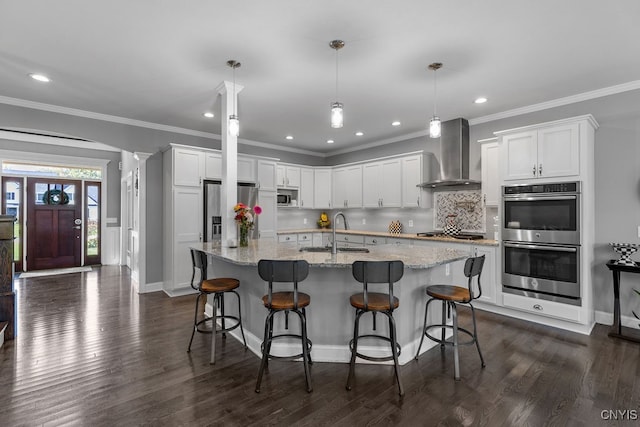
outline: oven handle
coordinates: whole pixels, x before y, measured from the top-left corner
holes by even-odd
[[[521,197],[515,196],[517,197],[504,196],[504,201],[536,201],[540,200],[549,201],[575,200],[579,197],[576,195],[568,195],[566,196],[543,196],[525,197]]]
[[[504,246],[506,247],[517,248],[530,249],[549,250],[561,252],[577,252],[577,248],[571,247],[562,247],[554,246],[540,245],[526,244],[506,243],[505,241]]]

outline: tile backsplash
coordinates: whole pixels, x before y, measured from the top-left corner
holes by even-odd
[[[445,219],[448,215],[453,214],[457,215],[457,221],[458,225],[463,231],[472,232],[485,232],[485,212],[482,201],[482,194],[480,190],[469,190],[465,191],[440,191],[434,193],[434,207],[435,211],[434,218],[434,228],[439,230],[444,229]]]

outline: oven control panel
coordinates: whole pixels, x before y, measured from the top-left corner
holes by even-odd
[[[528,194],[560,193],[580,193],[580,182],[561,182],[559,183],[533,184],[510,186],[503,186],[503,195]]]

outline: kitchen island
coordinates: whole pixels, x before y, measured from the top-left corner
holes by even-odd
[[[404,364],[413,358],[420,339],[426,299],[425,286],[436,283],[451,283],[452,275],[447,274],[447,264],[467,258],[469,252],[448,248],[413,247],[398,245],[381,245],[367,248],[370,252],[343,252],[333,255],[329,252],[302,252],[296,243],[279,243],[274,239],[251,240],[248,247],[232,248],[222,246],[218,243],[205,243],[193,247],[204,251],[211,256],[212,269],[209,274],[213,277],[234,277],[240,280],[241,285],[238,291],[242,300],[242,315],[247,344],[252,351],[259,355],[267,310],[263,306],[261,299],[266,292],[266,283],[259,278],[256,265],[260,259],[305,260],[310,264],[310,273],[306,280],[300,283],[299,289],[311,296],[311,303],[307,310],[307,324],[309,337],[313,343],[312,357],[315,362],[348,362],[350,355],[348,343],[352,337],[355,311],[349,304],[349,295],[362,291],[362,285],[353,279],[350,265],[357,260],[373,261],[388,260],[402,260],[405,264],[404,277],[394,286],[394,295],[400,299],[400,306],[394,313],[401,351],[399,362]],[[390,354],[388,347],[370,339],[358,345],[365,353],[377,356]],[[277,342],[272,347],[272,353],[292,354],[299,351],[299,343]],[[372,316],[368,315],[361,320],[361,333],[372,333]],[[376,333],[387,334],[387,322],[378,315]],[[225,309],[232,314],[236,309],[233,297],[225,301]],[[275,320],[274,329],[284,330],[284,315]],[[433,320],[440,319],[440,305],[433,305],[435,309],[430,311]],[[389,285],[370,285],[370,290],[385,292]],[[288,327],[297,334],[298,322],[292,317]],[[237,329],[231,334],[237,338],[239,333]],[[424,342],[432,346],[436,343]],[[423,345],[424,351],[430,347]]]

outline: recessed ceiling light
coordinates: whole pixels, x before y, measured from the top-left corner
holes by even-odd
[[[50,82],[50,79],[46,76],[42,74],[38,74],[34,73],[29,75],[31,78],[40,82]]]
[[[361,131],[359,131],[354,134],[357,136],[362,136],[365,134]]]
[[[333,144],[334,142],[334,140],[330,139],[328,140],[327,141],[328,144]]]
[[[476,99],[475,98],[474,103],[479,104],[481,104],[487,102],[487,98],[483,97],[480,97]]]
[[[399,121],[394,121],[393,123],[392,121],[392,126],[400,126],[401,124],[401,122]]]
[[[208,118],[212,118],[214,117],[214,113],[210,112],[206,112],[202,115],[204,115],[204,117]]]
[[[287,135],[286,138],[288,140],[293,140],[293,136],[289,135]]]

